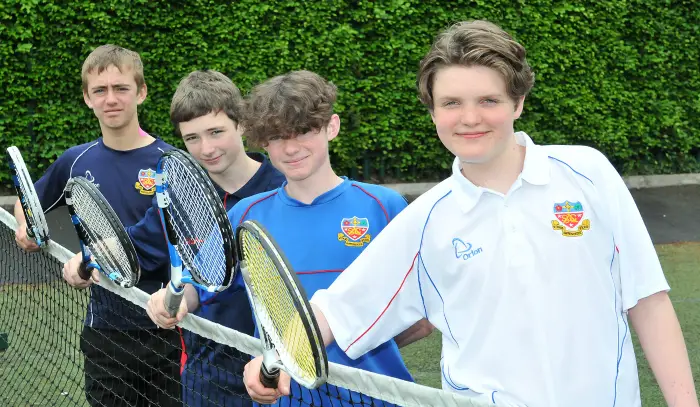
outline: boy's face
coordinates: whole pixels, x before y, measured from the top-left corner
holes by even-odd
[[[513,124],[522,112],[522,100],[517,104],[507,95],[505,81],[497,71],[483,66],[466,67],[462,66],[449,66],[441,69],[436,73],[433,86],[434,109],[431,115],[440,139],[447,149],[464,162],[477,164],[488,163],[499,157],[515,142]]]
[[[179,128],[188,152],[211,174],[224,174],[238,158],[244,153],[241,136],[242,128],[229,118],[225,112],[211,112],[206,115],[198,117],[189,121],[179,123]]]
[[[117,130],[125,127],[137,117],[137,106],[145,100],[147,92],[145,83],[138,91],[134,76],[133,69],[129,67],[122,67],[121,73],[115,65],[111,65],[98,75],[95,70],[87,74],[87,89],[84,93],[84,101],[94,112],[100,123],[104,127]]]
[[[335,113],[327,126],[319,130],[315,130],[290,138],[284,138],[277,136],[270,138],[268,144],[265,148],[271,162],[279,171],[283,173],[289,182],[297,182],[305,180],[319,172],[319,169],[326,165],[330,166],[329,159],[328,142],[338,135],[340,123],[339,118]]]

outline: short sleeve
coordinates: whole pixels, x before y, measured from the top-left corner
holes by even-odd
[[[408,210],[402,212],[379,233],[376,238],[336,280],[328,289],[317,291],[310,302],[320,308],[327,320],[338,345],[352,358],[357,358],[398,335],[423,317],[423,308],[419,290],[417,270],[421,228]]]

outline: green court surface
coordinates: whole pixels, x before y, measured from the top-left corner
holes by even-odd
[[[684,333],[694,375],[696,388],[700,389],[700,243],[677,243],[679,244],[656,245],[668,282],[671,287],[670,297],[673,303]],[[439,363],[441,348],[441,335],[436,331],[427,338],[406,347],[401,350],[407,365],[417,382],[428,386],[440,388],[441,384]],[[639,371],[642,401],[644,407],[667,406],[637,340],[633,334]]]

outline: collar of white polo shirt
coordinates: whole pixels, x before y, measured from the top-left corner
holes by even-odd
[[[518,144],[526,147],[526,153],[522,172],[517,178],[511,191],[519,188],[522,184],[522,180],[532,185],[546,185],[550,179],[550,163],[547,154],[541,146],[536,145],[526,133],[517,131],[514,135]],[[451,182],[452,184],[452,191],[460,203],[460,207],[465,213],[470,211],[478,202],[481,196],[484,192],[500,194],[487,188],[480,187],[475,185],[464,176],[461,171],[461,163],[458,157],[455,157],[452,168]]]

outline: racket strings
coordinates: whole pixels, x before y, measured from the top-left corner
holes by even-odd
[[[98,258],[102,260],[99,264],[105,274],[119,276],[119,281],[130,285],[133,281],[133,274],[128,256],[114,228],[99,206],[85,189],[76,186],[72,190],[73,208],[80,219],[81,225],[87,236],[87,244],[91,252]]]
[[[225,283],[226,275],[226,263],[223,239],[214,210],[208,205],[202,204],[209,201],[203,188],[199,186],[201,181],[186,165],[177,160],[166,160],[164,167],[168,175],[168,194],[170,199],[171,221],[178,240],[176,248],[186,266],[190,268],[190,272],[195,272],[206,285],[219,286]]]
[[[261,324],[271,337],[273,343],[281,343],[285,346],[275,348],[287,370],[298,382],[314,383],[318,375],[314,356],[308,335],[293,299],[276,265],[255,235],[244,229],[240,235],[242,251],[251,280],[250,290],[258,305],[256,309],[256,315]]]

